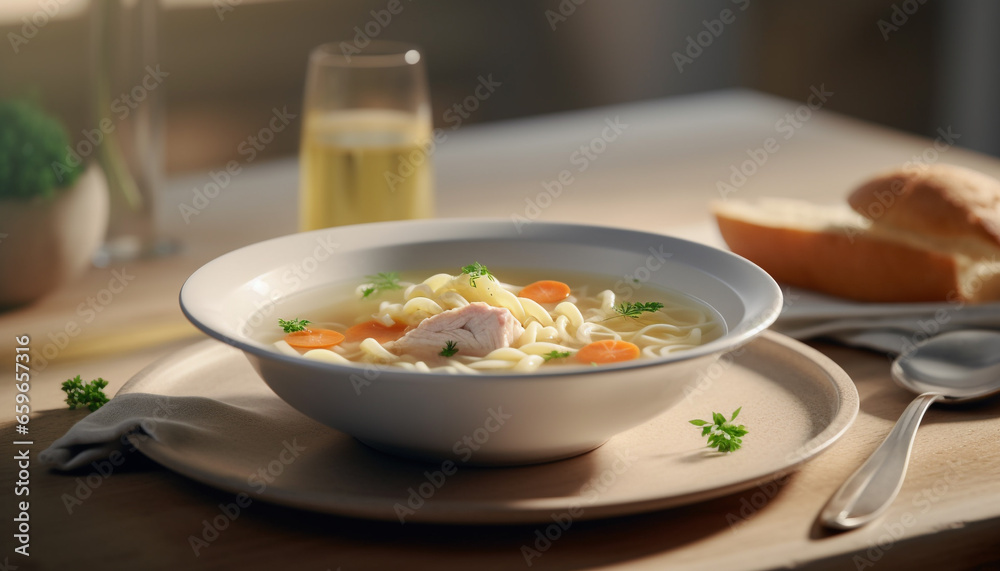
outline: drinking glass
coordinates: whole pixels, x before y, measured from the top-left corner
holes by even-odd
[[[432,180],[430,153],[432,146],[430,109],[424,56],[418,47],[400,42],[372,41],[362,49],[346,42],[325,44],[314,49],[310,54],[305,92],[304,113],[300,154],[300,229],[304,231],[333,226],[378,221],[430,217],[432,209]]]
[[[92,77],[91,126],[85,135],[108,180],[111,211],[105,242],[94,258],[95,265],[102,266],[137,258],[167,255],[177,251],[177,243],[163,235],[155,220],[162,189],[164,146],[163,107],[164,83],[170,81],[168,72],[161,71],[158,38],[162,13],[159,0],[92,0],[91,55]]]

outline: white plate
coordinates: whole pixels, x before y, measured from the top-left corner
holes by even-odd
[[[449,475],[437,474],[443,465],[403,460],[368,448],[352,438],[305,417],[276,397],[256,375],[241,352],[213,341],[198,343],[152,365],[134,377],[119,393],[152,393],[175,397],[205,397],[241,406],[243,411],[257,411],[253,425],[241,428],[244,438],[228,437],[217,418],[205,421],[217,429],[185,435],[182,431],[168,431],[163,441],[134,437],[133,443],[150,458],[188,477],[233,492],[244,492],[270,502],[333,514],[394,521],[402,514],[407,522],[486,523],[552,522],[552,516],[571,514],[574,520],[600,518],[661,509],[716,497],[751,487],[787,473],[826,449],[846,431],[858,413],[859,397],[849,376],[829,359],[806,345],[767,331],[732,357],[728,355],[704,374],[698,391],[654,420],[619,435],[595,451],[564,461],[517,468],[473,468],[456,459],[457,471]],[[695,418],[708,418],[713,410],[728,414],[742,405],[740,420],[749,430],[742,449],[726,456],[706,450],[699,429],[686,422]],[[303,451],[294,461],[281,464],[279,474],[264,488],[250,476],[274,463],[285,443],[293,439]]]

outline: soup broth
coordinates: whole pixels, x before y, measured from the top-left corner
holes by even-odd
[[[264,324],[254,331],[254,337],[284,353],[336,363],[364,366],[371,363],[417,371],[449,373],[530,372],[568,366],[598,366],[636,359],[652,359],[698,346],[725,335],[727,325],[714,309],[691,296],[641,283],[625,283],[617,279],[583,273],[509,269],[492,271],[476,264],[459,271],[386,273],[354,280],[280,301]],[[288,333],[278,323],[279,316],[289,330],[305,329]]]

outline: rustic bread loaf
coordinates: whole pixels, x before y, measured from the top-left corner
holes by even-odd
[[[790,199],[764,199],[752,202],[735,200],[713,202],[712,209],[724,240],[732,250],[758,264],[780,282],[854,300],[878,302],[966,301],[974,302],[1000,300],[1000,181],[964,168],[943,165],[889,172],[862,183],[849,197],[853,212],[844,205],[821,205]]]
[[[921,165],[895,170],[876,176],[862,184],[848,197],[849,204],[858,212],[873,221],[876,230],[909,232],[938,242],[941,247],[975,257],[991,257],[1000,251],[1000,181],[982,173],[962,167],[944,164],[927,166]]]

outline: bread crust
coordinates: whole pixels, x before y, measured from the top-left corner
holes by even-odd
[[[938,164],[929,166],[923,165],[894,170],[877,176],[862,184],[849,195],[848,202],[854,210],[872,220],[873,224],[883,228],[913,232],[924,236],[949,240],[969,240],[993,247],[1000,246],[1000,181],[982,173],[953,165]]]
[[[915,248],[905,244],[883,240],[864,232],[854,233],[843,229],[822,231],[763,225],[732,217],[716,209],[715,216],[722,236],[733,252],[754,262],[779,282],[849,299],[873,302],[924,302],[962,299],[959,283],[961,269],[953,256]]]

